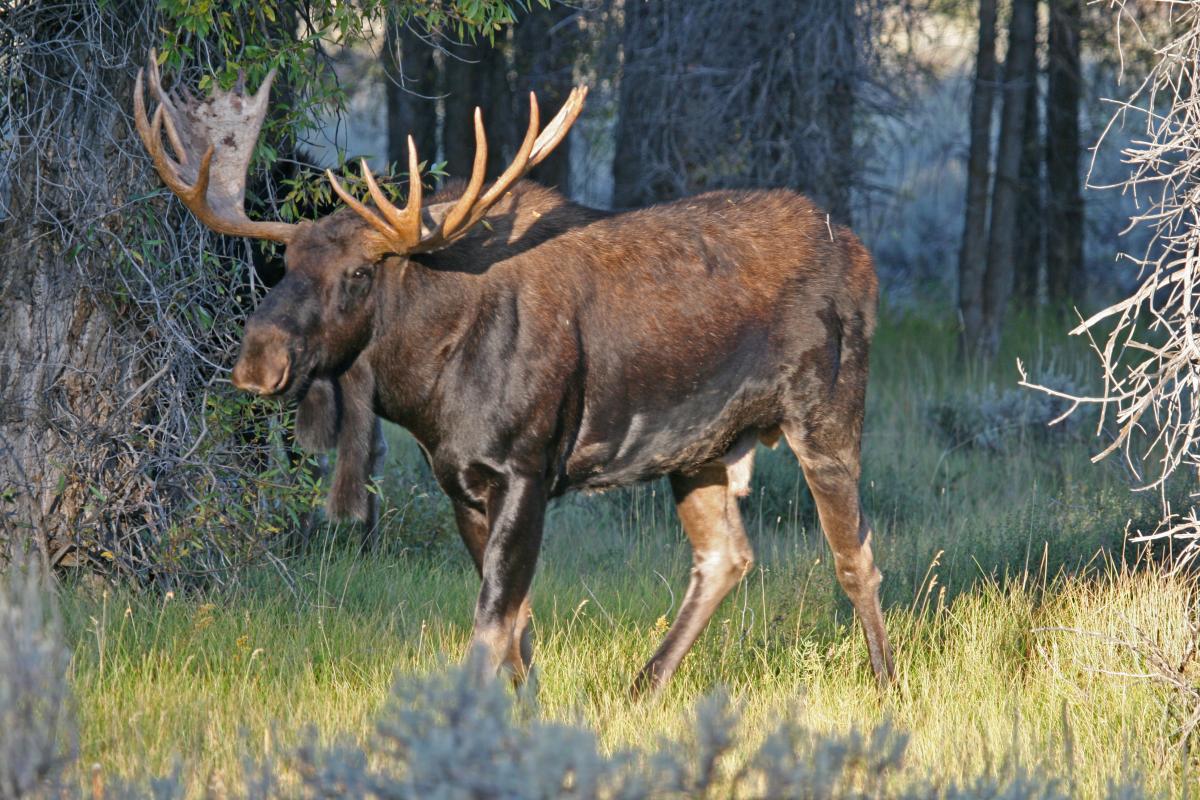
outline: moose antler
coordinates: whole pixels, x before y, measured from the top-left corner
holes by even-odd
[[[298,226],[290,223],[250,220],[243,209],[247,169],[267,108],[270,88],[276,72],[272,68],[255,95],[246,96],[242,78],[233,91],[214,90],[210,98],[201,103],[188,90],[165,92],[162,87],[154,49],[149,52],[148,74],[151,92],[158,102],[152,120],[148,120],[143,97],[143,70],[139,69],[135,86],[134,109],[137,130],[161,178],[202,223],[220,233],[288,243]],[[178,161],[167,154],[162,139],[164,122],[167,136]]]
[[[378,215],[352,196],[328,169],[327,175],[334,189],[342,200],[371,225],[373,244],[379,252],[403,254],[434,251],[445,247],[468,232],[511,187],[530,170],[547,157],[563,139],[581,112],[587,93],[587,87],[576,87],[551,122],[539,133],[539,112],[535,94],[530,93],[530,122],[524,139],[513,162],[481,197],[487,160],[487,142],[480,109],[476,108],[474,118],[476,152],[471,177],[462,196],[442,213],[430,213],[436,228],[429,230],[422,226],[422,194],[417,153],[412,137],[408,138],[410,187],[408,200],[403,210],[397,208],[384,197],[364,158],[361,165],[362,175],[372,199],[379,211]]]

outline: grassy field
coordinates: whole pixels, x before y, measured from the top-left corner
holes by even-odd
[[[1087,374],[1088,361],[1073,367],[1027,323],[991,373],[964,374],[954,366],[950,327],[895,318],[883,327],[875,349],[865,446],[864,501],[877,529],[884,604],[900,677],[884,694],[872,685],[863,641],[837,584],[798,468],[789,452],[761,450],[752,494],[743,507],[759,561],[740,588],[725,602],[664,697],[632,705],[625,692],[633,674],[657,644],[683,592],[690,556],[662,484],[594,497],[571,497],[552,508],[534,594],[539,714],[593,725],[606,747],[648,743],[687,728],[689,708],[717,685],[725,686],[743,711],[741,753],[783,718],[794,718],[818,732],[864,729],[887,717],[912,737],[899,779],[965,779],[1020,762],[1065,776],[1082,797],[1097,795],[1111,780],[1137,778],[1153,792],[1182,793],[1187,761],[1175,744],[1180,711],[1169,691],[1139,675],[1147,668],[1127,643],[1150,642],[1170,655],[1183,652],[1195,599],[1191,585],[1139,560],[1124,538],[1128,520],[1145,525],[1158,513],[1154,498],[1132,498],[1119,464],[1089,464],[1089,431],[1055,436],[1000,414],[976,437],[962,427],[980,401],[1014,386],[1013,354],[1022,354],[1032,373]],[[169,772],[176,763],[197,790],[216,772],[236,785],[243,753],[286,752],[314,725],[321,740],[366,739],[396,674],[436,671],[465,646],[477,582],[445,506],[403,433],[395,431],[385,487],[389,508],[385,552],[369,559],[356,557],[347,531],[332,531],[282,570],[262,567],[219,595],[182,597],[65,591],[60,601],[72,659],[70,679],[78,699],[83,770],[97,762],[107,776]]]

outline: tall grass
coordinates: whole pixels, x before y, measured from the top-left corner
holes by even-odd
[[[930,420],[933,404],[963,402],[1016,381],[1011,357],[986,370],[955,367],[949,328],[917,319],[891,319],[876,342],[866,434],[863,497],[876,526],[887,622],[897,653],[898,682],[884,694],[873,687],[862,637],[833,576],[810,498],[791,454],[760,450],[753,494],[743,506],[759,562],[723,606],[664,695],[635,705],[625,693],[633,674],[654,649],[680,600],[691,557],[661,483],[592,498],[570,497],[553,507],[534,591],[537,719],[586,725],[607,753],[689,735],[688,709],[718,686],[725,687],[741,715],[739,733],[721,770],[730,779],[784,719],[829,736],[872,729],[886,720],[911,737],[889,789],[966,786],[990,774],[1016,775],[1019,767],[1062,778],[1061,790],[1085,797],[1102,796],[1111,782],[1133,782],[1152,793],[1179,794],[1186,779],[1186,759],[1176,740],[1179,709],[1169,691],[1139,676],[1146,669],[1133,645],[1147,637],[1171,654],[1185,649],[1195,598],[1192,585],[1124,547],[1127,521],[1155,517],[1155,503],[1131,496],[1119,468],[1089,463],[1090,442],[1012,423],[999,450],[951,439]],[[69,679],[78,700],[80,765],[98,764],[105,775],[133,777],[179,769],[196,792],[216,776],[237,786],[244,757],[293,752],[312,728],[318,746],[343,738],[366,744],[395,677],[443,671],[444,655],[464,651],[478,580],[412,443],[393,431],[395,460],[389,465],[386,550],[371,558],[357,557],[348,531],[331,530],[282,572],[264,567],[220,594],[177,597],[78,587],[61,593],[64,634],[72,652]],[[1070,373],[1070,363],[1040,342],[1033,324],[1009,347],[1033,367]]]

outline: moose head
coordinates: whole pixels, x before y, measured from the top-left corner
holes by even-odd
[[[476,150],[471,176],[462,195],[454,201],[423,206],[419,158],[411,136],[408,140],[409,193],[403,209],[395,206],[386,197],[364,159],[360,169],[375,208],[362,204],[327,170],[333,189],[349,208],[314,221],[295,223],[249,220],[244,210],[246,175],[267,107],[275,70],[271,70],[255,94],[246,94],[243,80],[231,91],[216,90],[202,102],[185,89],[164,90],[153,49],[147,70],[138,70],[134,99],[136,127],[163,181],[201,222],[218,233],[273,241],[286,245],[284,279],[270,291],[246,324],[241,351],[231,376],[236,387],[265,396],[302,394],[313,379],[343,373],[372,339],[377,323],[374,290],[388,270],[403,270],[409,256],[444,249],[465,236],[510,189],[562,141],[581,112],[587,88],[575,88],[550,124],[540,130],[537,98],[530,93],[530,120],[523,142],[508,168],[484,191],[488,149],[481,111],[476,107],[474,118]],[[146,75],[157,106],[149,117],[144,100]],[[164,130],[175,156],[168,155],[163,140]]]

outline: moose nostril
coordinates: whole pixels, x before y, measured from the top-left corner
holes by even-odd
[[[286,389],[291,376],[291,358],[284,347],[261,347],[249,346],[244,348],[232,372],[231,381],[236,388],[262,395],[271,395],[279,393]]]
[[[287,385],[290,374],[290,359],[285,353],[282,362],[282,369],[278,370],[276,378],[270,388],[270,393],[273,394],[283,390]]]

